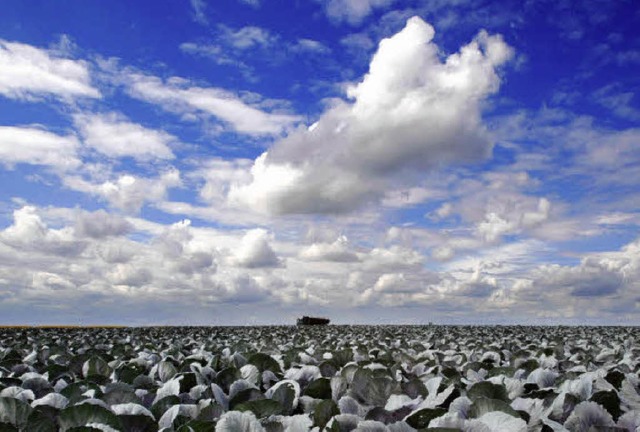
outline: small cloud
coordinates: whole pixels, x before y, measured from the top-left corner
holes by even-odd
[[[97,211],[89,213],[81,213],[76,220],[75,229],[76,235],[80,237],[88,237],[96,239],[121,236],[130,232],[133,228],[130,222],[120,216],[110,214],[101,209]]]
[[[396,0],[319,0],[323,5],[328,18],[337,23],[345,22],[351,25],[358,25],[376,9],[382,9],[391,5]]]
[[[246,26],[236,30],[234,30],[224,25],[220,25],[219,28],[221,32],[221,38],[225,41],[227,45],[239,50],[246,50],[257,47],[269,47],[277,43],[278,37],[266,29],[254,26]]]
[[[318,41],[310,39],[302,38],[297,41],[292,47],[293,51],[314,53],[321,54],[328,54],[332,51],[326,46]]]
[[[76,175],[70,175],[63,177],[63,184],[69,189],[96,196],[106,201],[112,206],[129,213],[139,212],[144,204],[150,202],[158,202],[164,200],[169,189],[182,185],[179,170],[171,169],[153,178],[147,178],[126,174],[121,174],[110,180],[99,182],[95,182]]]
[[[346,36],[339,40],[341,44],[351,50],[356,51],[368,51],[374,48],[375,44],[367,34],[361,33],[354,33]]]
[[[207,6],[205,0],[190,0],[192,11],[192,16],[194,21],[202,25],[207,25],[209,21],[205,13]]]
[[[307,247],[300,252],[300,257],[307,260],[312,261],[346,262],[354,262],[359,261],[358,256],[353,252],[349,250],[348,240],[345,236],[341,236],[334,243],[315,243]]]
[[[275,135],[280,134],[300,121],[300,117],[295,115],[269,111],[261,109],[258,103],[248,103],[235,94],[220,88],[196,86],[189,81],[179,77],[174,77],[164,80],[157,77],[134,72],[125,72],[123,78],[125,85],[130,96],[159,106],[168,111],[178,114],[183,117],[192,115],[203,120],[216,118],[235,132],[256,136]]]
[[[282,263],[269,243],[271,237],[266,230],[258,228],[248,231],[242,239],[237,251],[235,252],[233,262],[240,267],[251,268],[257,268],[280,267]]]
[[[259,8],[261,5],[261,0],[238,0],[242,3],[250,6],[254,8]]]
[[[146,128],[141,125],[129,121],[123,116],[114,112],[105,114],[81,114],[74,116],[74,121],[82,136],[85,144],[102,154],[112,158],[131,157],[140,161],[147,161],[155,159],[173,159],[174,155],[169,146],[179,140],[166,132]]]
[[[89,68],[86,62],[62,57],[58,48],[51,51],[16,42],[10,42],[0,39],[0,95],[13,99],[24,100],[36,100],[45,96],[54,96],[66,101],[70,101],[77,97],[100,98],[101,94],[91,83]]]
[[[593,93],[593,99],[602,106],[610,110],[615,115],[621,118],[633,121],[637,121],[640,120],[640,110],[634,106],[634,99],[636,99],[636,93],[632,91],[627,91],[621,90],[619,85],[613,84],[600,88]]]
[[[0,164],[9,167],[19,164],[24,164],[48,166],[61,171],[67,171],[77,168],[82,164],[78,154],[80,143],[76,136],[72,135],[63,136],[55,134],[35,126],[0,126]]]

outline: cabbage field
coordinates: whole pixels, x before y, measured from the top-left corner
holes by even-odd
[[[315,431],[401,432],[420,431],[640,431],[640,351],[635,328],[613,327],[427,326],[282,326],[274,327],[24,328],[0,328],[0,431],[48,432],[53,431]]]

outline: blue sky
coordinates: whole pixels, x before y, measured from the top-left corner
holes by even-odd
[[[637,323],[640,318],[640,102],[636,93],[640,84],[640,12],[633,1],[542,1],[514,2],[363,0],[274,1],[250,0],[119,2],[7,0],[0,18],[0,314],[5,324],[250,324],[291,323],[300,314],[322,314],[339,323]]]

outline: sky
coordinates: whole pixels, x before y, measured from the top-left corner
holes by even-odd
[[[150,1],[4,0],[0,20],[0,324],[234,325],[291,324],[301,315],[323,315],[340,324],[640,324],[640,9],[636,0],[501,0],[156,0]]]

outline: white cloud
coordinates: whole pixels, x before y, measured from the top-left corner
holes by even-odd
[[[359,260],[357,254],[350,250],[347,238],[344,236],[340,236],[334,243],[315,243],[307,247],[300,252],[300,257],[307,260],[314,261],[349,262],[354,262]]]
[[[300,128],[279,142],[257,159],[252,170],[252,183],[233,185],[229,195],[231,202],[243,203],[268,213],[331,213],[350,211],[366,202],[377,200],[392,186],[407,182],[424,171],[447,163],[470,162],[488,156],[492,147],[491,138],[481,120],[481,102],[499,88],[500,80],[495,69],[510,58],[512,52],[499,36],[490,36],[482,32],[470,43],[441,63],[437,46],[431,42],[434,35],[433,28],[419,18],[414,16],[400,33],[382,41],[371,63],[369,72],[360,83],[351,87],[347,92],[353,103],[338,102],[323,115],[313,127],[306,129]]]
[[[633,106],[633,100],[636,96],[634,92],[630,91],[624,91],[619,87],[623,86],[613,84],[615,85],[608,85],[595,91],[592,96],[594,100],[606,108],[610,109],[616,116],[632,121],[636,121],[640,120],[640,110]]]
[[[327,46],[316,40],[305,38],[301,38],[290,48],[294,51],[307,52],[318,54],[327,54],[331,52],[331,51]]]
[[[596,217],[595,222],[600,225],[636,225],[640,224],[640,215],[630,213],[614,212],[600,215]]]
[[[37,290],[43,291],[48,290],[64,290],[73,289],[77,286],[71,281],[65,278],[60,275],[53,273],[39,271],[34,273],[32,281],[31,287]]]
[[[488,242],[494,242],[502,237],[503,235],[514,232],[517,227],[514,221],[508,221],[493,211],[485,215],[485,220],[479,223],[476,231],[482,238]]]
[[[133,227],[127,220],[119,216],[110,214],[102,209],[94,212],[88,212],[80,214],[76,220],[75,231],[78,236],[84,237],[84,236],[97,239],[114,236],[121,236],[131,231]]]
[[[186,53],[194,55],[198,55],[211,58],[216,59],[223,56],[223,49],[220,45],[210,44],[199,44],[191,42],[186,42],[179,45],[180,50]]]
[[[534,113],[523,112],[501,119],[500,123],[505,126],[500,132],[503,141],[510,142],[521,148],[528,148],[529,151],[522,151],[518,156],[524,168],[566,177],[573,176],[580,181],[587,180],[592,183],[591,194],[603,193],[610,199],[612,186],[631,185],[640,174],[640,156],[634,147],[640,138],[640,128],[614,129],[597,126],[595,118],[587,116],[578,116],[568,111],[557,109],[544,108]],[[545,143],[538,148],[532,149],[528,147],[531,142]],[[594,172],[599,172],[595,177]]]
[[[280,35],[262,27],[250,26],[235,28],[220,24],[216,28],[215,34],[211,38],[194,42],[184,42],[179,45],[180,50],[187,54],[204,58],[218,65],[237,69],[244,79],[252,83],[260,81],[262,76],[259,65],[280,68],[285,64],[298,62],[300,57],[313,58],[331,53],[331,49],[320,41],[304,37],[293,40],[287,40]]]
[[[375,45],[371,38],[365,34],[361,33],[354,33],[346,36],[340,39],[340,43],[350,49],[354,51],[368,51],[374,48]]]
[[[237,250],[234,254],[234,263],[239,266],[249,268],[254,268],[277,267],[282,265],[282,263],[269,243],[271,237],[267,231],[263,229],[257,228],[247,232],[243,238]]]
[[[264,28],[255,26],[247,26],[235,29],[220,23],[216,28],[216,34],[209,43],[201,42],[198,43],[190,42],[181,43],[179,47],[181,51],[194,55],[198,55],[209,58],[218,64],[225,65],[235,65],[244,68],[249,68],[245,63],[245,58],[248,52],[256,53],[261,50],[273,58],[275,47],[279,44],[285,45],[280,36]],[[294,49],[304,48],[304,46],[298,47],[299,43],[289,45]],[[312,44],[316,41],[305,40],[308,44]]]
[[[194,21],[200,24],[204,25],[208,25],[208,19],[205,12],[207,5],[205,0],[190,0],[190,5],[191,3],[193,17]]]
[[[444,219],[450,216],[453,212],[453,207],[451,203],[444,203],[437,209],[435,211],[433,216],[434,216],[439,219]]]
[[[553,289],[566,290],[574,297],[589,298],[608,296],[627,288],[628,292],[623,294],[634,294],[638,287],[637,281],[640,274],[640,241],[637,240],[626,245],[619,250],[614,252],[594,253],[582,258],[579,264],[575,266],[550,265],[541,267],[531,274],[535,285],[549,290]]]
[[[285,131],[301,120],[299,116],[284,113],[268,112],[256,107],[252,104],[246,103],[237,96],[225,90],[219,88],[194,86],[186,80],[176,77],[163,81],[157,77],[135,73],[128,73],[125,79],[129,94],[133,97],[158,105],[165,109],[185,116],[194,115],[205,118],[212,116],[220,120],[231,129],[236,132],[255,136],[278,135]]]
[[[153,279],[153,275],[149,269],[140,267],[138,263],[128,263],[124,264],[117,264],[106,276],[109,281],[115,285],[123,285],[131,287],[140,287],[151,282]]]
[[[76,97],[84,97],[97,98],[101,96],[99,91],[91,85],[89,72],[86,62],[62,58],[53,53],[25,44],[0,40],[0,94],[10,98],[31,100],[48,95],[69,99]]]
[[[170,148],[171,144],[177,141],[175,137],[165,132],[146,128],[136,123],[130,122],[123,116],[116,113],[80,115],[74,116],[74,121],[80,132],[86,145],[107,156],[115,158],[126,157],[131,157],[137,160],[144,161],[156,159],[173,159],[174,155]]]
[[[363,268],[369,272],[382,273],[392,273],[410,270],[418,270],[423,266],[424,258],[422,254],[412,249],[396,245],[386,248],[381,247],[372,249],[366,256],[362,257],[363,264]]]
[[[425,202],[431,199],[436,199],[443,198],[443,194],[440,190],[423,187],[417,187],[404,188],[400,190],[393,190],[387,192],[381,202],[382,205],[388,207],[395,207],[399,208],[411,206]]]
[[[52,254],[62,256],[75,256],[82,252],[86,247],[86,242],[77,239],[74,235],[74,231],[69,228],[65,228],[57,230],[48,228],[39,215],[36,208],[32,206],[26,206],[13,211],[13,224],[9,226],[0,232],[0,242],[20,251],[27,251],[31,253],[39,253]]]
[[[179,171],[173,169],[160,175],[156,178],[145,178],[127,174],[119,175],[116,179],[98,183],[91,182],[80,176],[66,176],[63,180],[64,185],[70,189],[96,196],[106,200],[112,206],[128,212],[138,212],[146,202],[154,203],[165,199],[168,189],[180,186],[182,184]]]
[[[434,249],[431,254],[432,258],[439,261],[446,261],[451,259],[455,256],[455,251],[452,247],[448,246],[441,246]]]
[[[236,30],[230,28],[225,26],[220,26],[222,33],[222,38],[232,47],[241,50],[245,50],[260,46],[267,47],[274,44],[277,40],[277,37],[267,30],[263,28],[254,26],[246,26]]]
[[[108,264],[114,264],[127,263],[133,258],[136,253],[136,248],[133,243],[126,241],[121,241],[110,239],[110,241],[104,242],[96,246],[96,256]]]
[[[396,0],[322,0],[324,5],[325,10],[329,18],[337,22],[345,21],[353,25],[359,24],[362,20],[372,13],[376,9],[384,8],[392,4]]]
[[[76,168],[82,164],[77,155],[77,151],[79,147],[79,140],[73,135],[61,136],[36,127],[0,126],[0,163],[10,167],[16,164],[47,165],[63,171]]]
[[[261,4],[261,0],[240,0],[240,2],[246,4],[255,8],[259,7]]]

